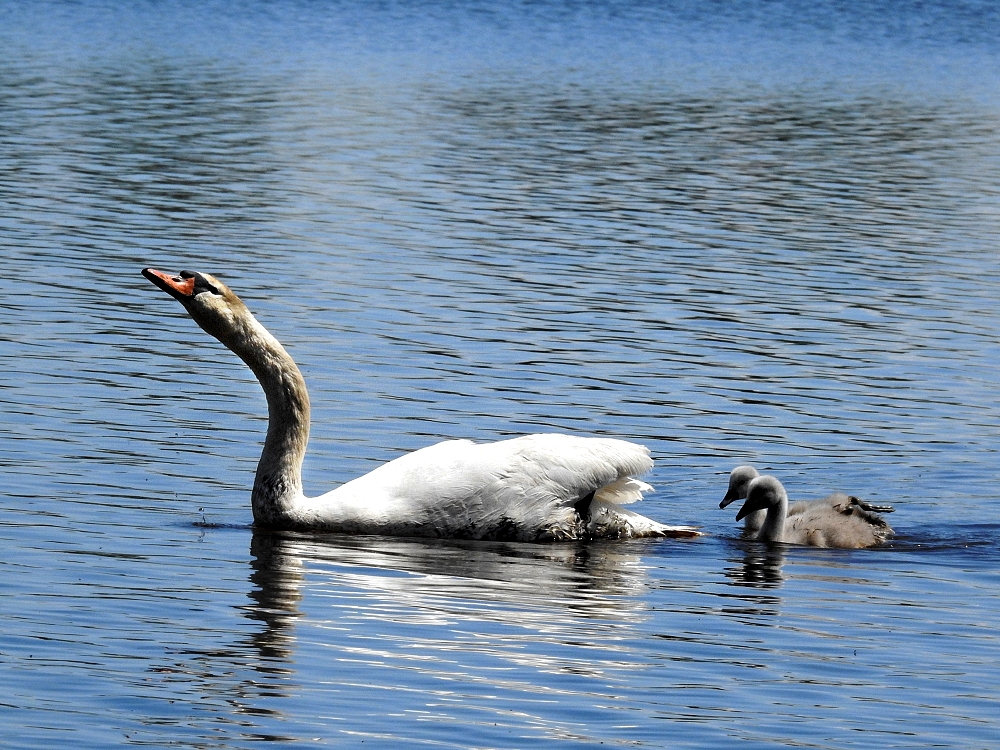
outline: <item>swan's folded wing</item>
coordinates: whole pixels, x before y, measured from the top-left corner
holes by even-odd
[[[403,456],[325,496],[341,505],[345,502],[364,508],[376,526],[397,531],[408,524],[413,534],[528,539],[575,538],[587,532],[575,506],[590,495],[599,498],[604,507],[637,500],[649,486],[633,477],[653,467],[647,448],[621,440],[541,434],[484,444],[467,441],[446,441]],[[668,529],[645,518],[645,524],[635,523],[635,536],[656,534],[652,527]],[[623,522],[644,517],[629,513]]]

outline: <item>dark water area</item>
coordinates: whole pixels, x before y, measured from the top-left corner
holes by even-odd
[[[993,3],[787,3],[0,2],[0,710],[0,748],[328,746],[990,748],[1000,743],[999,401],[1000,11]],[[435,541],[254,531],[248,497],[267,420],[263,395],[247,369],[138,274],[143,266],[214,273],[231,286],[296,358],[310,387],[314,424],[304,471],[307,494],[319,494],[405,452],[449,437],[491,440],[539,430],[624,437],[649,445],[657,461],[640,512],[665,522],[699,524],[703,538],[545,545]],[[744,462],[780,476],[794,501],[841,490],[894,507],[892,541],[870,551],[765,546],[741,539],[733,507],[719,511],[729,469]]]

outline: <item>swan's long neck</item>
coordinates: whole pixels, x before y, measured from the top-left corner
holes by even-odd
[[[780,500],[775,504],[768,507],[765,518],[756,539],[772,542],[778,542],[782,541],[788,509],[788,503],[787,498],[783,492]]]
[[[296,504],[303,497],[301,470],[309,436],[310,416],[310,401],[304,380],[298,367],[283,346],[247,310],[231,335],[219,338],[250,367],[260,383],[267,399],[269,420],[266,438],[257,469],[251,500],[255,523],[263,525],[282,525]]]

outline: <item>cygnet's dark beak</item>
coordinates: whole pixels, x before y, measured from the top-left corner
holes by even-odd
[[[730,489],[722,500],[719,505],[720,509],[723,509],[736,500],[739,499],[737,491],[734,489]]]
[[[751,493],[735,518],[738,522],[748,515],[758,510],[764,509],[769,507],[764,493],[758,493]]]
[[[166,292],[179,301],[184,302],[190,300],[194,295],[195,281],[194,274],[182,271],[180,275],[173,275],[150,268],[143,268],[142,275],[159,288]]]

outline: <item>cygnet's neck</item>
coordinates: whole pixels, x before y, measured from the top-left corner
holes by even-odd
[[[303,498],[301,470],[309,436],[310,418],[310,402],[304,379],[292,358],[276,338],[271,334],[244,307],[245,315],[241,315],[234,332],[221,340],[251,368],[265,393],[268,406],[268,430],[256,473],[251,502],[255,523],[267,526],[278,526],[288,519],[297,502]]]
[[[788,505],[787,497],[782,495],[777,503],[768,507],[766,511],[766,515],[756,539],[771,542],[781,542],[783,537],[785,522],[787,517]]]

